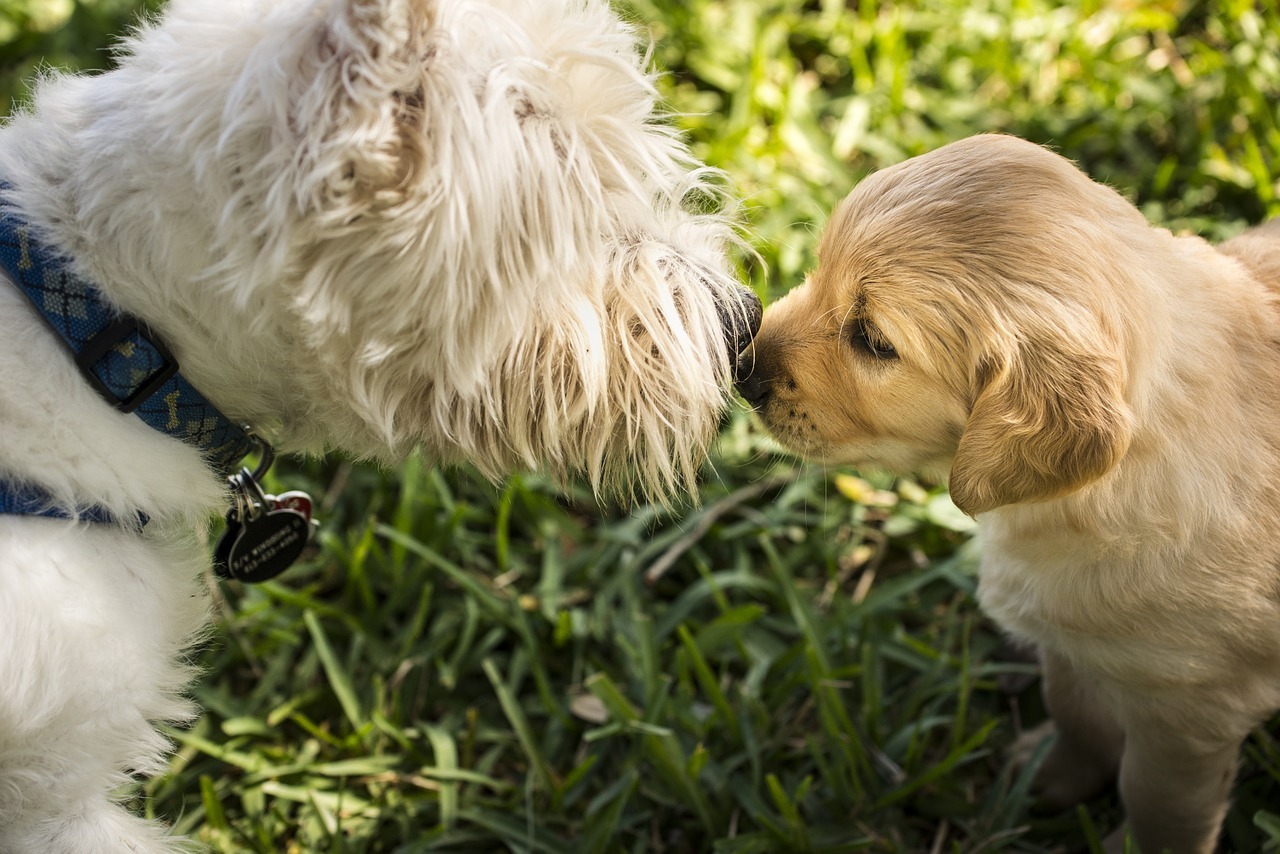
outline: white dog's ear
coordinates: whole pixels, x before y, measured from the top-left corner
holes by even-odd
[[[298,185],[304,205],[313,211],[351,217],[379,199],[385,204],[394,204],[423,162],[423,83],[428,61],[428,33],[432,18],[428,0],[320,0],[321,20],[311,35],[300,77],[307,86],[294,94],[290,122],[298,136],[298,162],[305,174]]]
[[[979,371],[978,394],[960,443],[950,476],[950,492],[956,505],[971,516],[1009,504],[1047,500],[1073,491],[1108,473],[1126,453],[1131,437],[1131,414],[1122,396],[1123,376],[1117,360],[1096,354],[1060,353],[1024,343],[1016,356],[1000,364],[985,364]]]

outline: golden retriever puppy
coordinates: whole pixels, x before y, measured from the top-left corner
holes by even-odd
[[[948,471],[954,503],[978,519],[983,550],[979,597],[983,608],[1011,634],[1038,645],[1058,736],[1037,780],[1041,796],[1062,806],[1084,799],[1117,776],[1132,832],[1143,854],[1209,852],[1215,847],[1244,737],[1280,703],[1280,225],[1261,226],[1219,247],[1154,228],[1116,192],[1090,180],[1064,158],[1015,137],[977,136],[875,173],[837,208],[820,242],[818,267],[803,284],[767,310],[756,341],[753,369],[739,379],[739,389],[782,443],[815,460],[904,471]]]

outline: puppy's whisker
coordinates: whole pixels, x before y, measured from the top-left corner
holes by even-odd
[[[850,320],[856,317],[859,312],[857,306],[850,305],[842,318],[839,327],[839,335],[842,340],[846,337]]]

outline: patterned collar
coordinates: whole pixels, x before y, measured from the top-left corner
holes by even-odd
[[[84,378],[108,404],[123,412],[135,414],[152,428],[196,447],[217,472],[228,475],[256,445],[246,431],[223,415],[180,374],[178,363],[164,342],[139,319],[110,307],[93,284],[75,273],[66,258],[36,240],[29,225],[8,204],[0,204],[0,266],[65,344]],[[34,487],[6,484],[0,474],[0,494],[29,495]],[[0,496],[0,512],[23,512],[8,509],[4,498]],[[33,515],[67,516],[65,512],[37,512]],[[0,182],[0,193],[13,189],[10,184]],[[91,513],[80,513],[80,518],[93,519]]]

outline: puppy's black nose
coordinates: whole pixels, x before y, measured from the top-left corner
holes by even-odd
[[[759,362],[754,353],[749,351],[741,353],[737,364],[736,383],[738,392],[753,409],[761,409],[767,404],[772,392],[772,380],[768,373]]]

